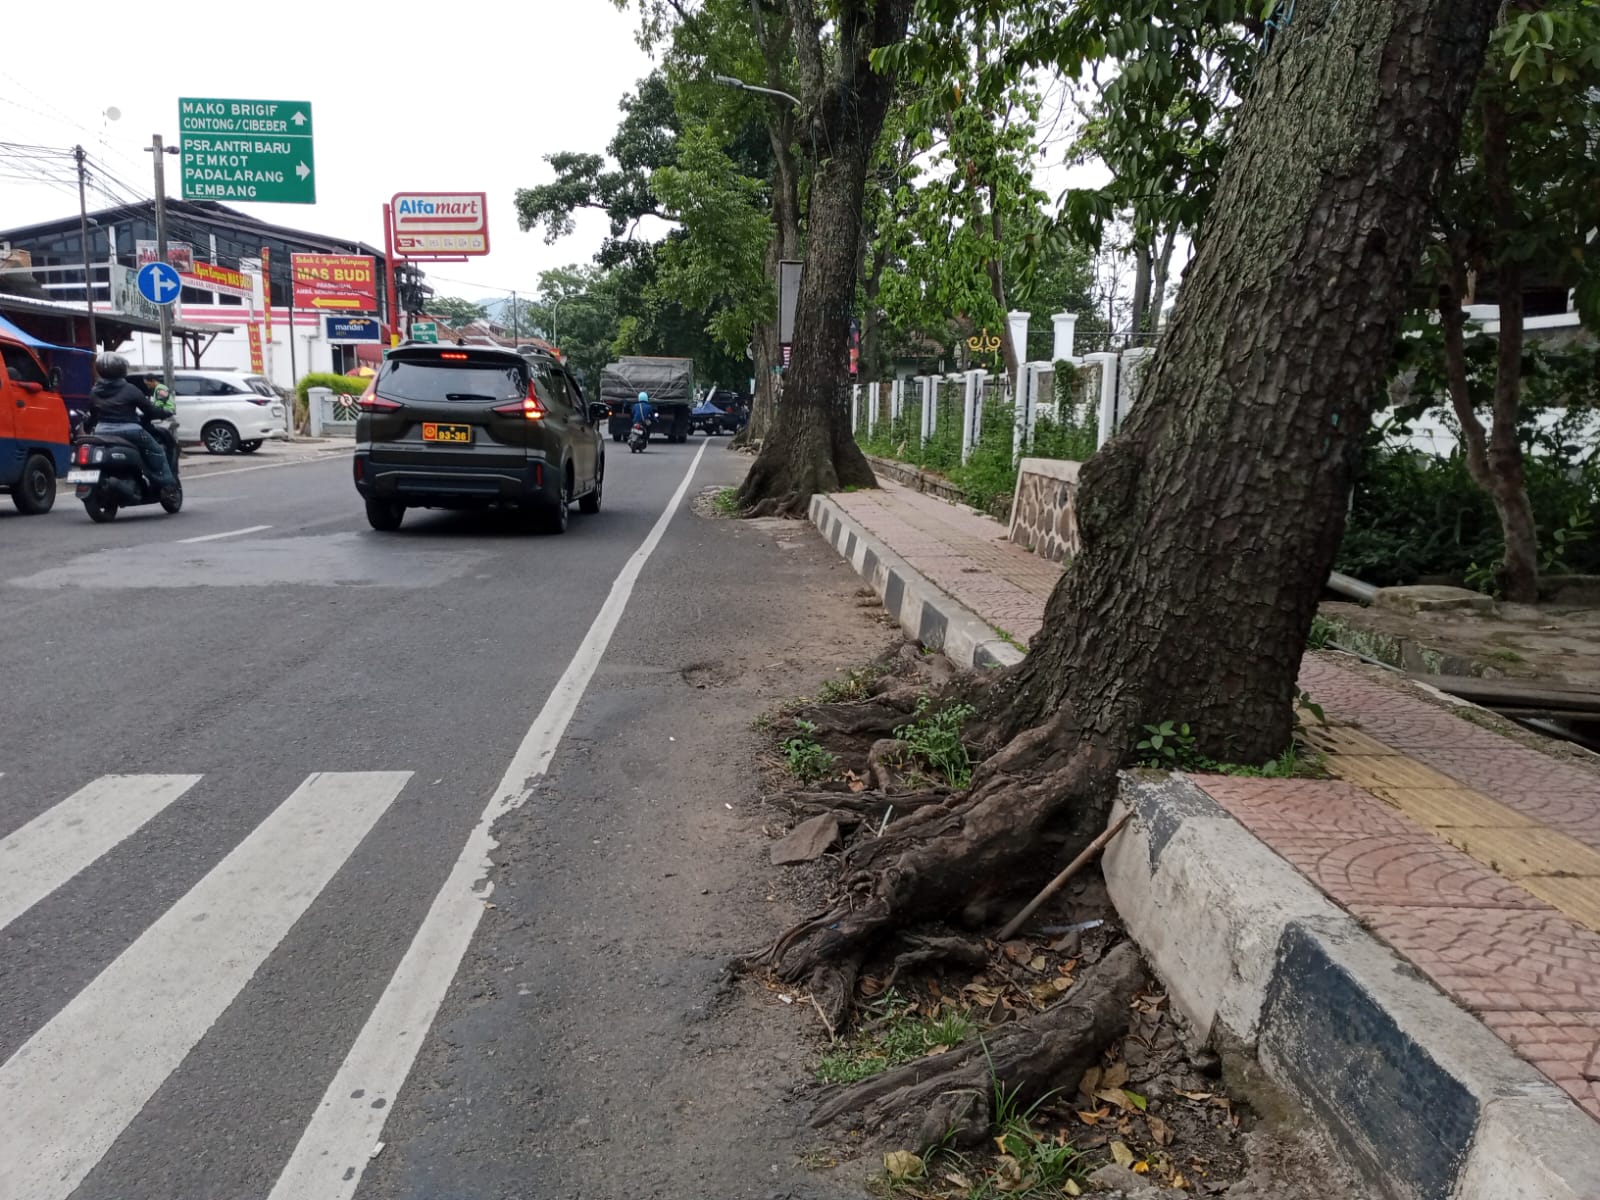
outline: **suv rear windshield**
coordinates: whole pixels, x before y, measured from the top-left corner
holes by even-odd
[[[447,361],[427,359],[386,359],[378,377],[376,392],[393,399],[420,402],[458,401],[462,402],[503,401],[525,397],[528,389],[527,367],[523,364],[488,360],[475,362]]]
[[[276,398],[276,394],[270,384],[264,377],[252,376],[245,379],[246,384],[256,393],[260,395]]]

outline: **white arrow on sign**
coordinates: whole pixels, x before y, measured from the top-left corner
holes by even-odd
[[[161,302],[165,303],[170,295],[182,289],[177,277],[161,273],[157,273],[154,280],[154,287]]]
[[[292,116],[291,120],[298,126],[302,126],[305,124],[307,119],[303,112],[298,111]]]
[[[302,181],[306,180],[311,174],[311,170],[304,162],[300,162],[296,168],[296,173]]]

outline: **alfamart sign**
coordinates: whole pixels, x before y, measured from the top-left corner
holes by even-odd
[[[398,193],[391,200],[394,246],[397,255],[486,255],[489,251],[486,192],[467,193]]]

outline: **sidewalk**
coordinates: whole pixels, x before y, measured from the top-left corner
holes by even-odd
[[[1331,654],[1306,654],[1300,683],[1325,710],[1330,724],[1312,734],[1333,778],[1280,780],[1198,775],[1195,782],[1244,826],[1574,1099],[1591,1116],[1600,1121],[1600,766],[1573,755],[1541,749],[1474,723],[1482,711],[1443,700],[1401,679]],[[828,498],[848,517],[979,619],[1023,642],[1036,633],[1060,568],[1008,542],[1000,523],[892,483],[882,488]]]

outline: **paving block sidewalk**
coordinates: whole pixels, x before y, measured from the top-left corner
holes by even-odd
[[[1483,727],[1481,710],[1449,702],[1403,680],[1323,653],[1305,656],[1300,683],[1325,710],[1329,725],[1312,733],[1334,778],[1277,780],[1205,775],[1194,781],[1251,832],[1565,1091],[1590,1115],[1600,1120],[1600,766]],[[1060,568],[1005,541],[1003,527],[983,515],[892,484],[879,490],[832,496],[841,510],[953,599],[999,630],[1024,640],[1036,634]]]

